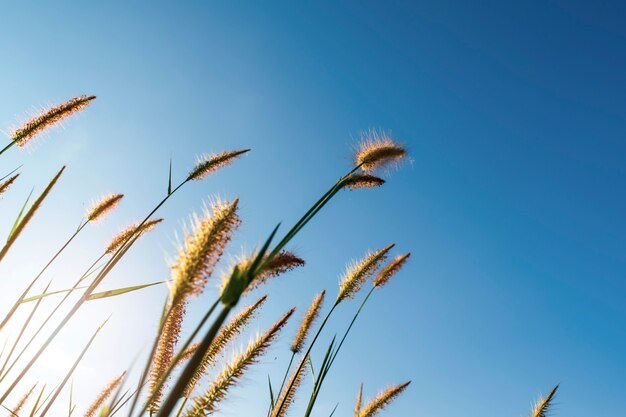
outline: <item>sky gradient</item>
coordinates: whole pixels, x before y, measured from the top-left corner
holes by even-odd
[[[0,203],[1,233],[7,233],[31,187],[40,191],[63,163],[69,167],[51,198],[0,266],[0,291],[11,300],[74,229],[91,200],[108,191],[127,194],[118,212],[86,233],[47,275],[55,288],[65,288],[90,262],[111,235],[146,213],[165,193],[170,156],[175,177],[183,178],[200,153],[245,148],[254,150],[216,176],[185,188],[160,212],[167,222],[143,241],[108,279],[107,288],[165,279],[185,220],[211,196],[240,197],[243,225],[229,251],[236,256],[258,245],[278,221],[290,226],[349,166],[359,133],[370,128],[386,128],[411,151],[412,162],[387,174],[388,183],[382,189],[347,192],[337,197],[292,244],[308,265],[258,292],[271,294],[263,316],[254,329],[263,330],[293,304],[301,314],[322,287],[334,298],[338,278],[349,261],[392,242],[413,254],[405,270],[368,304],[322,392],[315,415],[327,416],[338,401],[337,416],[350,415],[361,381],[367,398],[388,385],[411,379],[414,383],[384,416],[525,416],[536,397],[559,382],[556,416],[620,416],[626,409],[626,282],[626,196],[626,115],[626,6],[617,2],[531,1],[517,4],[452,2],[230,3],[104,2],[93,4],[60,1],[34,5],[6,3],[1,6],[0,127],[5,133],[39,108],[83,93],[99,96],[88,110],[25,151],[14,149],[2,156],[0,175],[23,163],[21,180]],[[153,288],[140,294],[91,304],[52,348],[53,365],[74,356],[96,326],[111,313],[113,317],[76,375],[77,396],[84,407],[107,381],[131,363],[153,337],[165,289]],[[296,320],[261,363],[225,403],[221,416],[263,415],[254,405],[267,400],[266,375],[281,378]],[[343,305],[323,342],[344,329],[358,303]],[[208,292],[190,308],[190,323],[215,296],[216,278]],[[58,375],[52,367],[41,367],[40,376]]]

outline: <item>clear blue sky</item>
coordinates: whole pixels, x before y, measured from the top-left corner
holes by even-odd
[[[3,234],[32,185],[40,189],[62,163],[69,168],[46,207],[0,269],[2,293],[14,294],[78,222],[86,203],[104,191],[125,192],[128,198],[112,219],[88,232],[49,276],[61,288],[84,266],[112,233],[144,213],[165,191],[169,156],[173,154],[175,175],[182,177],[200,152],[252,147],[252,153],[212,179],[188,187],[162,212],[168,223],[143,242],[111,278],[110,287],[167,278],[166,258],[173,256],[181,222],[210,195],[241,196],[244,225],[231,249],[236,254],[259,243],[277,222],[292,223],[319,194],[349,167],[352,146],[360,131],[372,127],[389,128],[411,151],[413,163],[392,174],[384,189],[341,194],[294,243],[296,249],[308,262],[308,267],[268,286],[271,298],[257,329],[263,329],[293,303],[303,310],[316,292],[325,287],[334,296],[338,277],[347,261],[391,242],[414,254],[405,271],[370,302],[318,403],[317,415],[326,416],[338,401],[338,416],[351,414],[359,383],[364,382],[367,397],[390,384],[412,379],[410,388],[385,416],[518,416],[526,414],[536,396],[560,382],[556,413],[563,416],[617,416],[626,411],[625,197],[626,171],[626,6],[617,2],[541,1],[519,2],[352,2],[307,4],[299,2],[175,3],[103,2],[3,3],[0,33],[0,126],[5,132],[34,108],[84,93],[99,95],[92,107],[62,130],[55,130],[29,152],[12,151],[0,163],[4,172],[24,162],[21,181],[0,204]],[[57,356],[72,355],[98,321],[113,312],[113,318],[76,379],[79,398],[86,402],[147,343],[153,333],[164,292],[162,288],[88,307],[86,315],[56,346]],[[293,324],[261,365],[253,370],[226,403],[222,416],[261,415],[254,402],[266,398],[266,373],[279,378],[293,331]],[[343,306],[331,331],[342,331],[357,303]],[[192,320],[215,292],[192,308]]]

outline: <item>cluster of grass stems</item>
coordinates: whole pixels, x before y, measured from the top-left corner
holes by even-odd
[[[68,416],[72,416],[76,406],[73,399],[72,375],[106,322],[96,327],[72,365],[52,389],[42,382],[25,388],[21,383],[58,335],[90,300],[122,295],[167,282],[169,292],[163,306],[154,341],[136,381],[129,380],[130,369],[120,371],[85,410],[85,417],[121,415],[166,417],[171,416],[198,417],[215,413],[228,398],[230,389],[241,384],[243,376],[269,349],[294,315],[295,307],[290,308],[268,329],[252,340],[243,351],[227,361],[224,353],[259,315],[268,295],[264,295],[240,308],[241,300],[272,278],[304,265],[304,261],[287,247],[303,228],[342,191],[380,187],[386,182],[375,174],[407,159],[407,151],[386,132],[368,131],[364,136],[355,153],[353,166],[318,199],[291,228],[283,234],[277,225],[257,251],[238,260],[223,277],[219,294],[185,340],[181,332],[188,304],[205,289],[239,225],[238,200],[208,202],[201,213],[194,214],[171,269],[171,280],[102,291],[100,285],[140,238],[161,223],[156,213],[183,187],[204,180],[250,151],[246,149],[202,156],[184,179],[177,184],[173,182],[171,165],[166,193],[143,218],[117,234],[68,289],[49,291],[49,283],[41,294],[30,294],[35,285],[75,238],[92,223],[103,220],[123,199],[123,194],[111,194],[103,197],[88,210],[77,228],[30,281],[14,302],[6,304],[6,312],[0,323],[0,332],[17,319],[16,312],[21,309],[31,309],[23,321],[16,324],[17,334],[7,339],[0,355],[0,405],[12,416],[45,416],[64,390],[70,390]],[[386,286],[402,269],[411,253],[392,254],[396,245],[389,244],[352,263],[342,275],[336,297],[328,305],[326,289],[316,295],[303,315],[289,348],[291,353],[289,363],[280,378],[268,381],[268,403],[257,406],[258,414],[273,417],[286,416],[296,400],[302,401],[305,417],[311,416],[325,381],[359,315],[375,292]],[[13,131],[0,156],[14,146],[23,147],[54,126],[83,110],[94,101],[95,96],[79,96],[42,112]],[[4,260],[21,234],[49,196],[65,171],[63,166],[29,206],[30,195],[15,220],[6,242],[0,249],[0,263]],[[332,337],[321,358],[313,360],[314,348],[336,309],[359,296],[369,281],[370,286],[343,333]],[[410,386],[408,381],[386,388],[369,400],[363,400],[361,383],[354,410],[354,417],[374,417]],[[6,197],[19,178],[19,167],[0,178],[0,198]],[[532,417],[545,417],[557,387],[533,407]],[[44,301],[55,299],[55,303],[39,324],[32,321]],[[304,390],[303,383],[308,374],[313,382],[308,394],[295,395]],[[19,388],[24,393],[15,404],[7,404],[7,400]],[[331,410],[321,410],[322,415],[333,416],[336,407]],[[41,342],[37,338],[45,329],[48,335]],[[62,307],[68,310],[53,324]],[[76,293],[80,296],[72,303],[69,296]],[[27,339],[27,328],[32,334]]]

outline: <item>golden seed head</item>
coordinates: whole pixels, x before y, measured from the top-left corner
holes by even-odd
[[[100,220],[103,218],[116,207],[124,196],[123,194],[110,194],[100,199],[98,202],[97,202],[88,210],[86,214],[86,218],[90,221],[95,222]]]
[[[381,287],[388,283],[391,278],[401,269],[408,260],[410,256],[410,252],[403,255],[399,255],[385,266],[381,270],[377,275],[372,284],[376,287]]]
[[[352,174],[344,180],[343,185],[346,189],[347,188],[352,191],[353,190],[363,188],[372,188],[380,186],[386,182],[383,179],[370,174],[360,173]]]
[[[140,228],[138,223],[129,226],[114,236],[106,247],[104,252],[109,255],[114,253],[118,251],[123,245],[130,241],[133,236],[137,235],[139,237],[151,230],[164,220],[160,217],[159,219],[149,220],[144,223]]]
[[[206,372],[209,367],[215,365],[217,357],[226,349],[227,345],[237,337],[257,314],[259,309],[266,302],[267,294],[258,300],[253,304],[245,308],[220,329],[202,359],[196,371],[190,380],[184,392],[183,396],[188,398],[199,380]]]
[[[356,166],[360,166],[363,171],[370,172],[386,166],[389,166],[401,162],[408,154],[405,148],[393,140],[389,133],[375,130],[371,130],[363,134],[354,159]]]
[[[226,166],[231,164],[234,159],[250,151],[250,149],[244,149],[246,150],[232,151],[225,151],[219,154],[205,155],[199,158],[197,163],[193,170],[189,174],[187,180],[200,180]]]
[[[309,308],[302,321],[290,348],[293,353],[297,353],[301,351],[312,326],[315,321],[319,316],[322,305],[325,295],[325,290],[324,290],[314,298]]]
[[[398,385],[390,387],[378,394],[375,398],[365,405],[358,416],[359,417],[373,417],[381,411],[390,404],[407,388],[411,381]]]
[[[289,408],[293,403],[295,399],[295,395],[302,382],[307,370],[308,354],[302,358],[299,364],[295,369],[288,380],[285,385],[286,388],[282,391],[276,401],[271,414],[271,417],[285,417]]]
[[[10,177],[2,182],[0,182],[0,195],[6,192],[17,178],[18,178],[20,174],[19,173]]]
[[[363,385],[361,382],[359,390],[357,397],[355,408],[354,417],[359,417],[360,415],[361,405],[362,401]]]
[[[125,377],[126,371],[111,381],[96,398],[89,407],[85,413],[85,417],[95,417],[96,413],[104,404],[104,403],[121,383]]]
[[[370,276],[374,274],[381,264],[385,260],[388,252],[396,245],[392,244],[384,248],[368,254],[360,261],[349,266],[340,283],[340,289],[335,304],[337,304],[346,299],[353,298]]]
[[[183,415],[186,417],[203,417],[208,414],[215,412],[219,403],[225,398],[229,389],[238,383],[248,367],[257,362],[270,346],[295,310],[293,307],[265,333],[257,338],[249,344],[246,350],[238,355],[230,362],[226,365],[222,371],[203,394],[194,399],[194,405]]]
[[[260,272],[254,277],[243,293],[246,294],[267,282],[270,279],[290,271],[297,267],[301,267],[305,265],[305,261],[290,251],[281,251],[265,264]],[[256,256],[252,256],[247,259],[240,262],[238,266],[241,271],[245,270],[249,266]]]
[[[10,138],[21,148],[29,141],[37,136],[45,130],[59,123],[70,116],[81,111],[89,105],[91,101],[95,99],[95,96],[86,96],[82,95],[74,98],[62,104],[54,106],[44,111],[40,114],[27,122],[19,128],[13,131]]]
[[[25,404],[28,400],[37,385],[37,383],[35,383],[18,401],[15,406],[14,406],[12,411],[13,415],[14,415],[18,416],[21,410]]]
[[[240,225],[240,219],[237,214],[238,198],[231,202],[223,203],[217,201],[208,208],[204,208],[202,217],[193,215],[191,231],[185,234],[184,245],[179,250],[178,258],[172,266],[173,282],[171,289],[172,300],[180,299],[190,295],[196,295],[202,292],[208,279],[212,274],[215,267],[222,255],[235,230]]]
[[[160,401],[163,395],[165,387],[163,383],[159,388],[159,383],[162,377],[168,370],[174,356],[176,346],[179,340],[183,321],[186,311],[186,304],[185,300],[181,300],[171,307],[168,315],[165,320],[161,334],[159,336],[157,347],[150,370],[149,380],[152,399],[147,408],[153,412],[158,410]]]
[[[534,406],[531,413],[531,417],[545,417],[547,416],[551,406],[551,403],[558,388],[557,384],[545,398],[540,397]]]

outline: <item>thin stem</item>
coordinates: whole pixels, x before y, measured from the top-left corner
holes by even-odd
[[[12,147],[14,144],[15,146],[16,141],[13,140],[1,150],[0,151],[0,155],[1,155],[6,151]]]

